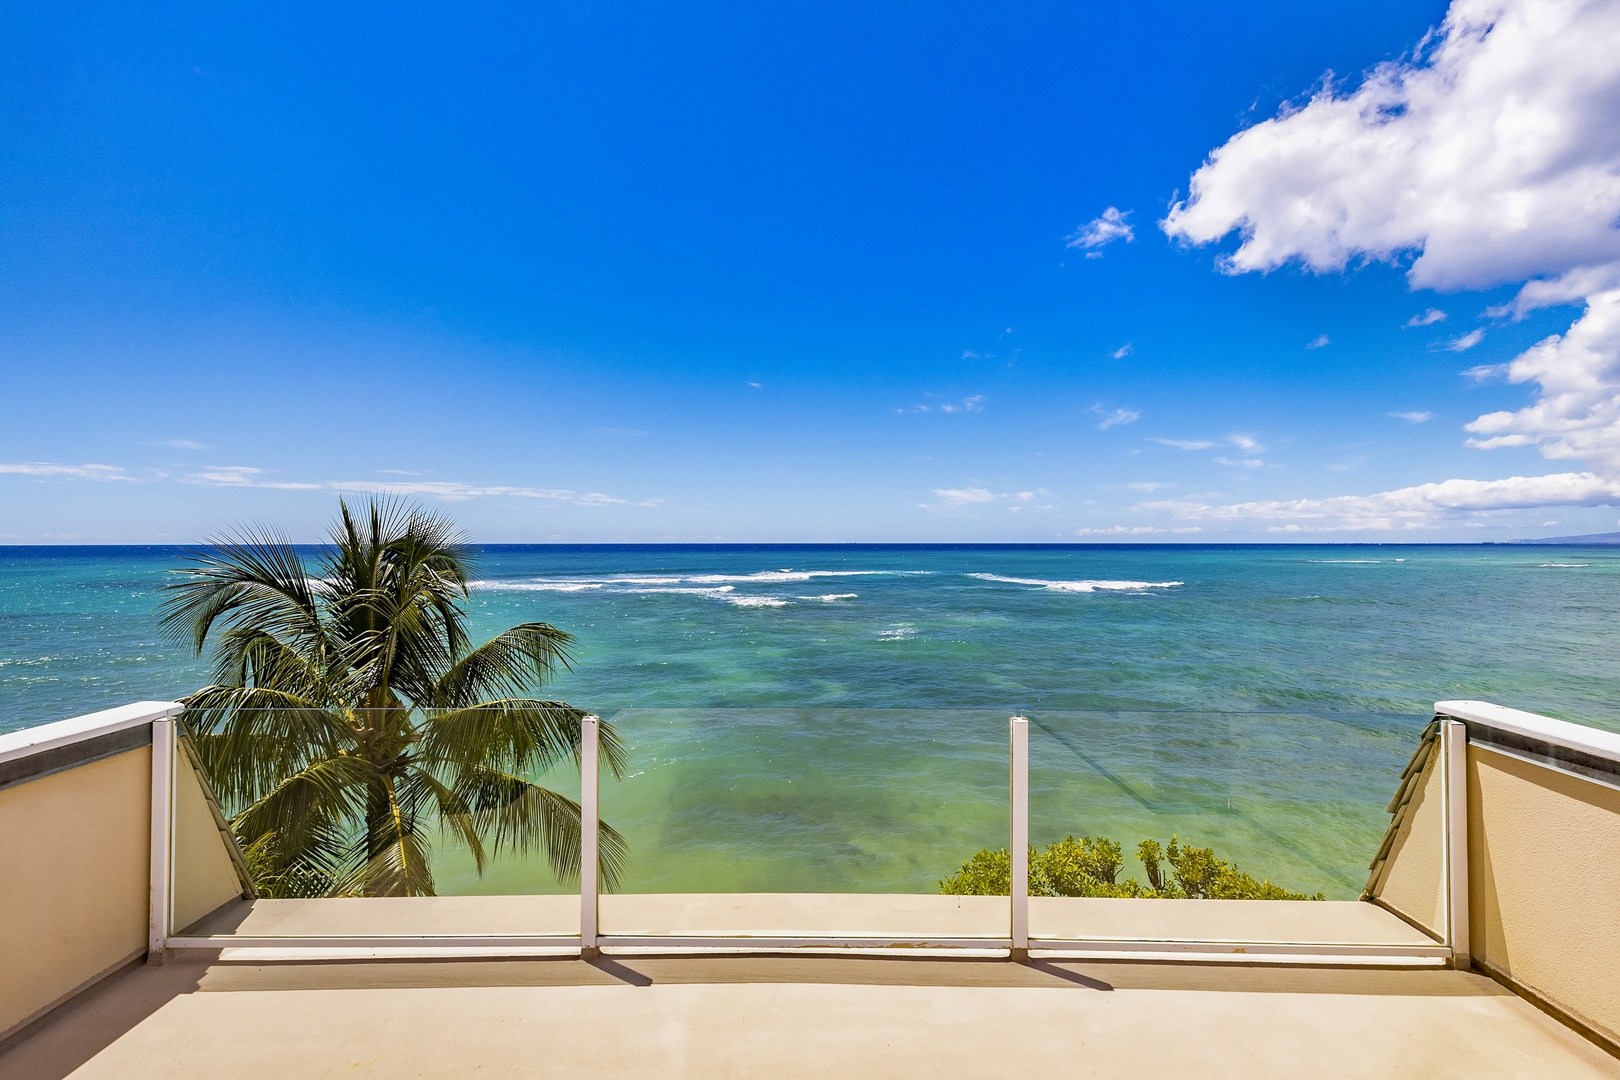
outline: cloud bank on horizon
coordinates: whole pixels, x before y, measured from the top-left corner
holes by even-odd
[[[1210,245],[1236,233],[1240,244],[1217,261],[1226,274],[1265,272],[1292,264],[1327,274],[1364,262],[1405,263],[1411,288],[1453,291],[1520,285],[1513,299],[1487,316],[1514,319],[1540,308],[1580,302],[1585,309],[1566,332],[1548,337],[1504,366],[1475,372],[1534,387],[1535,401],[1520,410],[1487,413],[1466,425],[1471,448],[1534,447],[1548,460],[1580,463],[1584,470],[1495,480],[1449,480],[1363,496],[1210,505],[1188,501],[1147,505],[1196,521],[1272,521],[1271,532],[1420,528],[1473,512],[1560,505],[1593,506],[1620,503],[1620,123],[1620,3],[1598,0],[1454,0],[1443,23],[1408,57],[1376,67],[1352,90],[1327,79],[1310,99],[1231,137],[1193,174],[1187,199],[1174,203],[1160,228],[1189,245]],[[1486,331],[1476,327],[1451,342],[1457,352],[1477,344]],[[1438,323],[1446,315],[1433,307],[1411,325]]]

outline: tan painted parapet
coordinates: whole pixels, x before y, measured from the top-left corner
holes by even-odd
[[[107,973],[146,953],[152,933],[154,725],[167,731],[179,703],[144,702],[0,736],[0,1040]],[[184,754],[173,772],[171,904],[174,915],[189,922],[250,891],[229,835],[202,777]]]
[[[1373,861],[1369,881],[1362,897],[1393,911],[1437,940],[1444,940],[1446,928],[1446,873],[1444,835],[1445,821],[1439,726],[1430,724],[1402,778],[1402,784],[1388,808],[1392,818],[1386,837]]]
[[[0,968],[0,1038],[105,974],[146,951],[150,876],[151,722],[180,708],[169,703],[144,703],[0,736]]]
[[[231,902],[253,894],[253,888],[233,835],[219,810],[200,765],[186,739],[179,739],[174,781],[173,858],[170,933],[186,927]]]
[[[1461,719],[1468,726],[1467,779],[1467,840],[1470,941],[1476,965],[1553,1007],[1612,1044],[1620,1043],[1620,735],[1478,702],[1441,702],[1436,713]]]

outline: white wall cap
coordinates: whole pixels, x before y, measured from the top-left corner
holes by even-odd
[[[150,724],[155,720],[174,716],[183,710],[184,706],[175,702],[144,701],[0,735],[0,763],[17,759],[115,732]]]
[[[1493,728],[1517,734],[1620,763],[1620,734],[1481,701],[1461,700],[1435,702],[1434,714],[1477,723]]]

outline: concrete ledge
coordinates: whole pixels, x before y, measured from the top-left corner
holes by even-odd
[[[1387,910],[1362,901],[1148,900],[1101,898],[1034,898],[1030,899],[1030,938],[1051,940],[1167,942],[1214,942],[1238,944],[1322,944],[1379,947],[1435,947],[1434,940]]]

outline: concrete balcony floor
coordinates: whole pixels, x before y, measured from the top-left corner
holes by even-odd
[[[608,956],[580,959],[236,962],[190,951],[159,967],[132,966],[60,1010],[0,1054],[2,1080],[194,1078],[634,1076],[909,1077],[1175,1076],[1180,1077],[1620,1077],[1620,1062],[1486,977],[1453,971],[988,959],[922,956]]]

